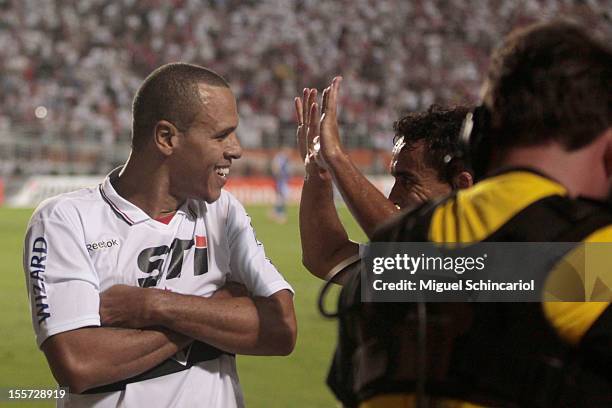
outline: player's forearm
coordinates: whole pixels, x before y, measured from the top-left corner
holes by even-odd
[[[98,327],[79,329],[58,334],[46,340],[42,346],[54,376],[60,385],[69,387],[71,392],[79,393],[89,389],[123,380],[134,376],[154,367],[173,355],[192,341],[188,338],[165,329],[153,330],[142,330],[115,328]]]
[[[265,355],[287,355],[292,351],[295,344],[297,330],[291,294],[285,289],[267,298],[259,297],[205,298],[197,296],[178,294],[166,291],[156,291],[151,312],[152,324],[163,326],[192,338],[205,342],[225,351],[238,354]]]
[[[387,220],[399,211],[359,170],[344,152],[339,152],[328,162],[329,170],[337,187],[344,199],[349,209],[361,227],[369,238],[372,239],[375,230]]]
[[[340,262],[358,252],[358,245],[350,240],[338,216],[333,200],[333,192],[331,180],[323,180],[316,174],[309,177],[303,186],[300,207],[299,220],[302,251],[302,261],[305,267],[315,276],[324,279],[332,268]]]

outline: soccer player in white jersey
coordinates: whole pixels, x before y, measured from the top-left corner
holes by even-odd
[[[297,334],[292,289],[266,257],[242,205],[223,188],[233,160],[241,157],[241,148],[236,136],[238,120],[235,98],[226,81],[211,70],[181,62],[160,67],[145,80],[134,99],[132,152],[125,166],[112,172],[100,186],[54,197],[42,203],[32,216],[25,239],[24,264],[37,342],[59,384],[70,387],[69,406],[184,407],[240,407],[244,405],[236,371],[234,354],[287,355],[292,351]],[[242,284],[247,291],[218,291],[230,281]]]

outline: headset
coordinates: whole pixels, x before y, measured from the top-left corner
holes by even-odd
[[[491,124],[491,116],[490,111],[483,103],[466,115],[461,128],[459,138],[459,150],[454,156],[448,159],[448,163],[454,158],[462,158],[473,172],[474,178],[476,182],[481,180],[485,176],[491,160],[492,147],[492,142],[490,134]]]

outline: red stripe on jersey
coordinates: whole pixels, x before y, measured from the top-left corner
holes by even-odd
[[[195,238],[195,246],[198,248],[203,248],[207,247],[207,240],[206,236],[200,236],[196,235]]]
[[[169,224],[169,223],[173,218],[176,213],[174,212],[172,213],[167,215],[163,215],[159,217],[155,218],[155,220],[165,224]]]

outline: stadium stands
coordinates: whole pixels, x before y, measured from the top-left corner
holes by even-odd
[[[165,1],[127,0],[109,2],[105,0],[9,1],[0,1],[0,166],[0,175],[43,173],[103,173],[126,158],[131,123],[130,105],[136,87],[147,73],[165,62],[183,60],[209,66],[229,79],[238,97],[241,122],[239,132],[244,148],[272,148],[293,144],[294,134],[292,97],[305,85],[323,87],[335,73],[345,76],[342,118],[348,146],[389,150],[392,124],[400,112],[424,109],[434,102],[445,104],[475,102],[489,52],[510,27],[538,19],[569,14],[590,27],[608,21],[600,29],[610,31],[610,1],[496,0],[405,1],[399,0],[290,1],[184,0]],[[265,165],[260,162],[249,162],[247,154],[241,172]],[[370,170],[380,172],[384,169],[372,155]]]

